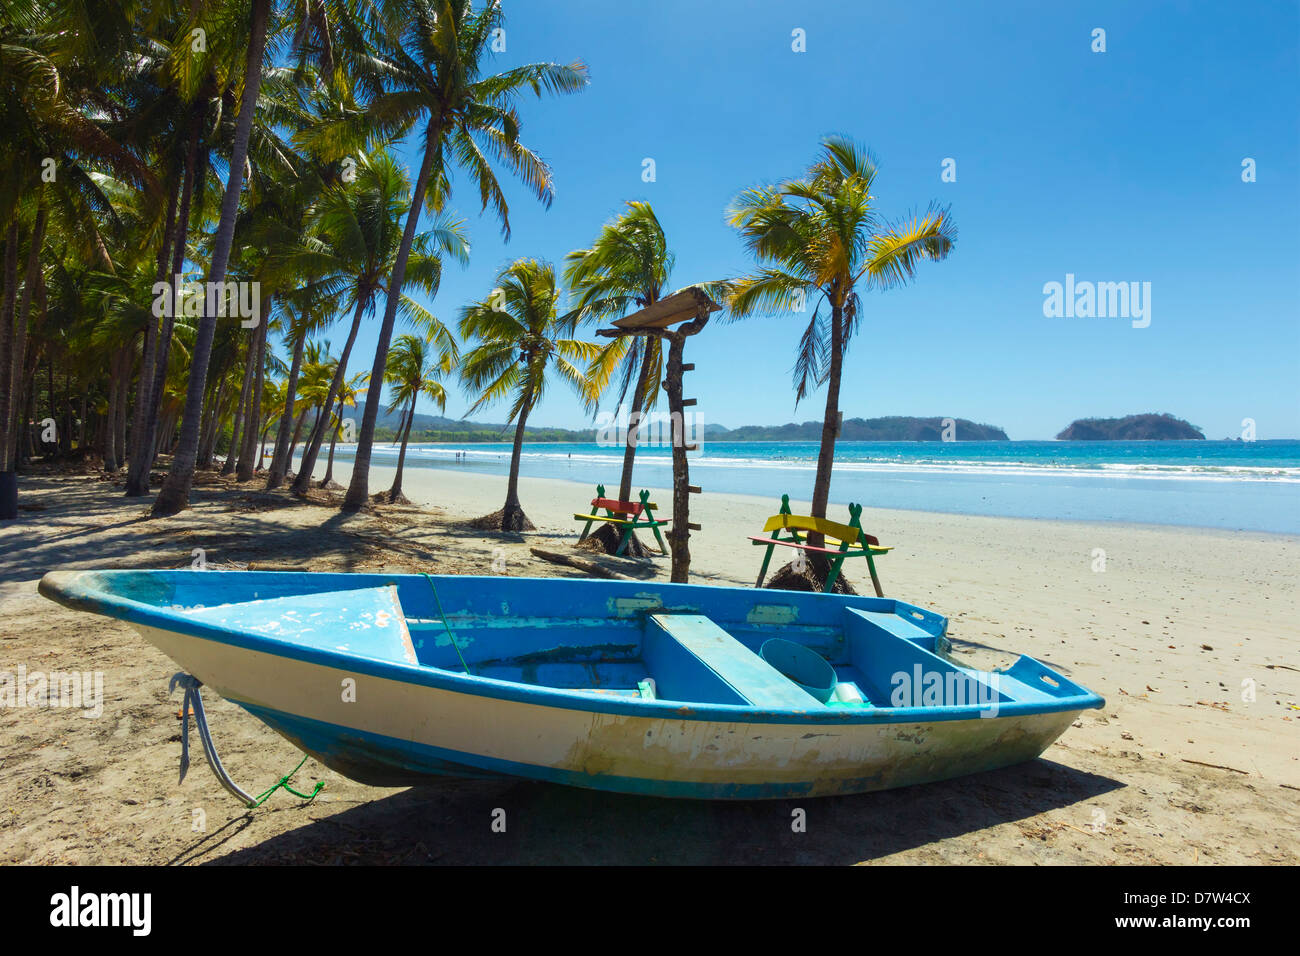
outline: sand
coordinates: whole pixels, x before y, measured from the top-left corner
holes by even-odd
[[[103,671],[103,715],[41,706],[0,708],[0,863],[109,863],[435,862],[440,863],[1300,863],[1293,836],[1300,824],[1300,668],[1296,628],[1298,537],[1266,534],[867,510],[863,526],[897,549],[879,562],[885,593],[948,615],[955,655],[976,667],[1002,666],[1026,652],[1106,697],[1105,709],[1087,712],[1041,759],[1018,767],[899,791],[820,800],[731,803],[660,801],[529,783],[457,782],[417,789],[379,789],[356,785],[309,759],[293,782],[298,790],[327,785],[311,805],[278,792],[260,809],[247,813],[219,787],[196,750],[189,776],[178,786],[180,695],[166,693],[175,666],[126,625],[64,609],[36,595],[36,580],[54,567],[189,567],[198,548],[215,567],[579,575],[532,557],[528,548],[569,549],[578,536],[572,516],[593,491],[569,482],[524,478],[520,499],[538,531],[520,535],[470,531],[463,522],[501,507],[506,479],[459,470],[408,470],[404,490],[413,503],[346,518],[330,507],[203,476],[190,510],[171,520],[148,520],[148,499],[126,500],[112,482],[92,476],[24,477],[20,521],[0,526],[0,671]],[[745,540],[776,507],[766,499],[704,494],[693,499],[693,582],[752,587],[760,556]],[[298,764],[297,750],[231,703],[209,699],[209,718],[226,767],[246,790],[261,792]],[[667,557],[639,563],[604,557],[602,563],[632,576],[668,579]],[[791,832],[794,807],[807,810],[807,833]],[[392,471],[374,468],[371,490],[386,488]],[[847,572],[861,593],[871,588],[864,571]],[[497,808],[506,811],[506,833],[490,827]],[[666,508],[668,491],[651,489]]]

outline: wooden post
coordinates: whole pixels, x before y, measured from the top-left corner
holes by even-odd
[[[670,415],[672,421],[673,501],[672,527],[666,536],[671,550],[671,583],[688,583],[690,562],[689,539],[691,530],[700,530],[700,525],[689,522],[689,499],[692,489],[690,482],[687,452],[699,446],[686,443],[682,390],[682,374],[695,366],[682,363],[685,338],[700,332],[707,324],[710,312],[718,307],[708,299],[697,304],[694,318],[675,329],[646,327],[597,330],[597,334],[608,338],[623,335],[654,335],[670,343],[664,386],[668,396]]]
[[[673,483],[673,521],[668,538],[671,545],[671,582],[685,584],[688,580],[690,559],[689,544],[689,470],[682,399],[682,360],[685,336],[681,333],[669,333],[669,350],[665,385],[668,395],[672,435]]]

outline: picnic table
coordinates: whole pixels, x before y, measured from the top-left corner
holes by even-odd
[[[633,533],[639,529],[649,530],[653,532],[661,553],[667,553],[667,548],[658,528],[668,525],[672,519],[656,519],[654,512],[658,506],[649,501],[649,491],[644,489],[639,492],[639,502],[631,502],[607,498],[605,486],[597,484],[596,495],[590,502],[591,513],[574,513],[575,519],[586,523],[578,541],[584,540],[595,522],[610,523],[622,527],[622,537],[615,553],[620,555],[625,551]],[[606,510],[604,516],[598,513],[600,509]]]
[[[888,553],[893,547],[883,547],[875,536],[865,533],[860,524],[862,505],[849,503],[850,521],[847,525],[816,517],[792,514],[788,494],[782,496],[780,512],[768,519],[763,528],[764,535],[770,533],[770,537],[748,536],[753,545],[766,545],[766,552],[754,587],[760,588],[766,575],[775,546],[794,548],[800,553],[818,553],[834,559],[823,590],[829,594],[846,558],[862,557],[866,559],[876,595],[884,597],[874,562],[874,557]],[[838,547],[812,546],[800,533],[814,532],[839,542]],[[783,531],[790,533],[788,538],[780,537]]]

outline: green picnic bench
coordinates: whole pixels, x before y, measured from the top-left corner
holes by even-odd
[[[801,552],[822,554],[834,559],[823,590],[830,592],[846,558],[865,556],[876,595],[883,598],[883,593],[874,563],[874,557],[888,553],[893,547],[882,547],[877,538],[864,532],[860,523],[862,505],[849,503],[850,522],[846,525],[820,518],[791,514],[788,495],[783,495],[780,512],[768,519],[763,528],[764,535],[770,533],[770,537],[748,536],[753,545],[766,545],[766,552],[754,587],[761,588],[774,550],[777,545],[796,549]],[[800,532],[815,532],[840,542],[838,547],[819,547],[808,544]],[[789,531],[789,538],[781,538],[782,531]]]
[[[640,490],[638,503],[606,498],[605,486],[597,485],[597,495],[590,501],[591,514],[574,513],[575,519],[586,523],[578,541],[584,540],[595,522],[608,523],[622,526],[622,537],[615,553],[621,555],[626,549],[632,534],[639,529],[653,531],[661,553],[667,553],[667,548],[658,528],[669,525],[671,519],[656,519],[653,512],[658,506],[649,501],[649,490]],[[605,515],[598,514],[599,509],[605,509]]]

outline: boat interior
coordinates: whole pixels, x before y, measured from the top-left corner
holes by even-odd
[[[100,613],[115,613],[102,605],[120,597],[226,631],[388,662],[541,687],[632,699],[746,706],[761,709],[948,707],[979,702],[1050,702],[1087,692],[1026,656],[990,683],[989,675],[963,668],[947,656],[946,618],[893,599],[633,582],[563,581],[500,577],[240,572],[177,572],[97,572]],[[900,674],[918,681],[900,698]]]

